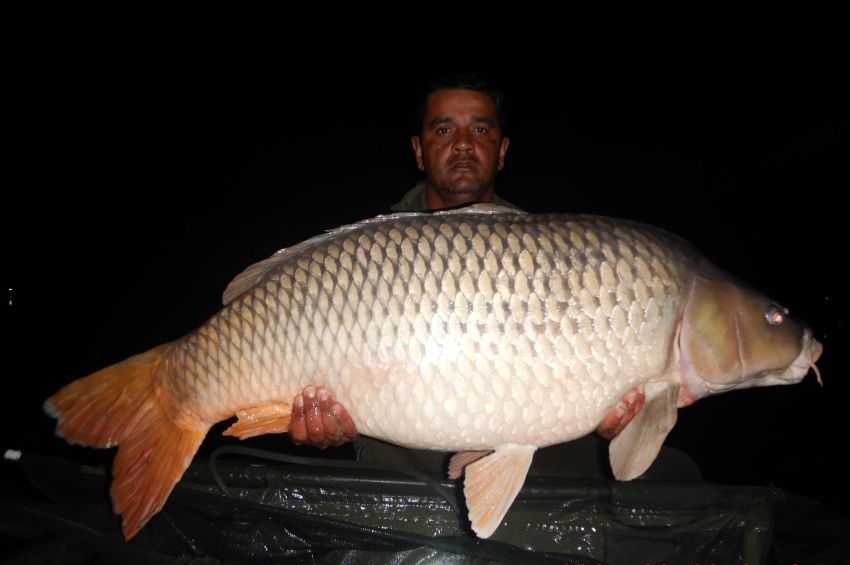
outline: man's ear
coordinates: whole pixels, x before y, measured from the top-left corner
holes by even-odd
[[[499,159],[498,166],[497,170],[501,171],[504,167],[505,157],[510,141],[511,140],[507,137],[502,138],[499,153]]]
[[[422,151],[421,140],[419,136],[412,136],[411,141],[418,169],[424,172],[424,164],[422,158]]]

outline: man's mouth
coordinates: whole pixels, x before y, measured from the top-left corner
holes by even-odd
[[[469,160],[457,160],[450,164],[450,169],[455,170],[471,170],[475,167],[473,161]]]

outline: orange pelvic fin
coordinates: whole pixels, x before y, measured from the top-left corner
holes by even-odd
[[[241,440],[260,435],[274,433],[284,433],[288,431],[292,410],[292,405],[285,403],[278,403],[236,411],[238,420],[224,431],[223,435],[238,437]]]
[[[114,461],[111,491],[114,511],[122,515],[122,525],[125,539],[129,540],[161,509],[174,486],[182,476],[210,427],[179,411],[171,395],[159,386],[155,377],[168,350],[167,344],[132,357],[65,386],[45,402],[45,410],[58,420],[56,434],[70,442],[95,447],[119,447]]]
[[[494,452],[466,466],[465,471],[464,491],[471,527],[480,538],[488,538],[498,527],[524,483],[536,447],[529,445],[509,444],[497,448]]]

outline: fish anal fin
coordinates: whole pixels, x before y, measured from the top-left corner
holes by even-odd
[[[665,439],[677,420],[677,402],[681,386],[668,383],[650,383],[645,388],[645,403],[626,426],[609,444],[609,456],[613,475],[620,480],[631,480],[643,474],[656,458]]]
[[[525,481],[536,447],[529,445],[508,444],[499,447],[492,453],[466,466],[465,471],[464,493],[472,527],[478,537],[487,538],[497,529]]]
[[[463,451],[455,453],[451,458],[449,463],[448,474],[448,479],[458,479],[463,473],[465,468],[472,463],[493,452],[488,450],[486,451]]]
[[[288,432],[292,410],[292,406],[287,403],[275,403],[241,410],[236,413],[238,420],[224,431],[223,435],[238,437],[242,440],[259,435]]]

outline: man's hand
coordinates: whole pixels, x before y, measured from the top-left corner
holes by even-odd
[[[357,431],[348,411],[340,403],[335,401],[330,392],[323,387],[308,386],[300,394],[295,397],[289,428],[289,436],[295,444],[306,444],[324,449],[330,446],[339,446],[356,438]]]
[[[644,405],[645,401],[644,393],[642,387],[630,390],[625,394],[620,402],[597,427],[596,432],[604,438],[610,440],[617,436],[632,420]]]

